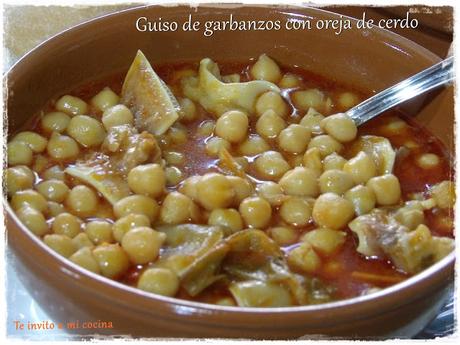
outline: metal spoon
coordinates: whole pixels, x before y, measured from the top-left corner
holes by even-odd
[[[435,88],[446,84],[455,79],[453,60],[452,56],[440,62],[391,87],[386,89],[348,110],[345,114],[349,115],[355,122],[357,126],[359,126],[392,107],[421,94]]]

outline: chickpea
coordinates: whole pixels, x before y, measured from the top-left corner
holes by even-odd
[[[71,119],[68,115],[62,112],[51,112],[44,115],[41,119],[41,127],[45,132],[50,133],[55,132],[62,133],[66,130],[69,123]]]
[[[7,144],[7,157],[8,165],[12,166],[19,165],[23,165],[27,166],[31,165],[33,158],[33,152],[29,145],[23,142],[19,141],[12,141]]]
[[[118,219],[130,214],[139,214],[144,215],[149,218],[150,222],[154,222],[158,215],[159,211],[159,207],[156,201],[149,197],[141,195],[130,195],[116,202],[113,208],[114,214],[117,219]]]
[[[271,238],[280,246],[285,246],[293,244],[297,241],[298,236],[296,230],[289,227],[279,226],[281,227],[277,227],[271,228],[268,231],[268,232]]]
[[[36,186],[37,191],[47,199],[51,201],[59,202],[63,202],[66,198],[69,191],[69,189],[63,181],[59,180],[47,180],[42,182]]]
[[[292,124],[288,126],[288,127],[281,131],[278,137],[278,144],[281,149],[287,152],[292,153],[301,153],[305,151],[307,147],[310,140],[310,134],[309,130],[300,125]]]
[[[390,122],[381,128],[384,133],[388,135],[401,135],[407,127],[407,123],[399,118],[395,117],[390,120]]]
[[[347,162],[347,160],[341,156],[334,152],[334,153],[330,154],[325,157],[324,156],[323,163],[324,171],[336,169],[334,170],[342,170]],[[351,171],[346,171],[349,172]]]
[[[86,217],[94,215],[97,210],[98,204],[98,197],[96,193],[90,188],[84,185],[78,185],[73,188],[69,192],[65,201],[68,208],[75,214],[79,216]]]
[[[235,232],[239,231],[243,229],[243,221],[240,215],[237,210],[233,209],[215,209],[209,214],[208,224],[216,226],[222,226],[227,228],[231,230],[231,232]]]
[[[163,223],[170,224],[175,224],[186,223],[191,221],[196,220],[199,214],[199,210],[197,206],[192,199],[185,195],[178,192],[171,192],[166,196],[160,209],[160,219]]]
[[[325,131],[328,134],[340,142],[349,142],[355,139],[357,134],[357,128],[355,122],[347,115],[343,113],[339,113],[327,117],[321,121],[321,126]]]
[[[281,78],[281,73],[280,69],[274,60],[273,60],[265,54],[259,56],[257,61],[250,70],[252,77],[259,80],[265,80],[274,83],[278,82]]]
[[[435,202],[437,207],[444,209],[453,208],[455,201],[455,184],[450,181],[443,181],[431,187],[430,193]]]
[[[345,193],[344,197],[348,200],[354,205],[355,213],[359,216],[367,213],[374,209],[376,200],[374,193],[371,189],[363,185],[359,185],[354,187]]]
[[[237,110],[232,110],[226,112],[220,116],[216,123],[215,131],[218,136],[232,143],[241,143],[246,138],[247,134],[248,126],[249,122],[248,117],[244,112]]]
[[[177,123],[172,127],[170,127],[167,133],[167,136],[173,144],[177,145],[181,145],[185,143],[187,140],[187,131],[185,127]]]
[[[331,113],[332,108],[333,110],[334,105],[332,100],[331,97],[327,97],[324,105],[323,112],[327,113],[327,114]]]
[[[134,125],[134,117],[130,109],[125,106],[126,105],[118,104],[113,106],[106,109],[103,113],[102,118],[102,122],[106,130],[109,131],[113,127],[123,125]]]
[[[34,132],[28,131],[24,131],[19,133],[13,137],[12,142],[22,142],[28,145],[33,152],[35,153],[39,153],[43,152],[46,148],[47,144],[47,139],[44,137]]]
[[[24,206],[17,210],[16,209],[16,214],[20,221],[33,233],[38,236],[42,236],[49,232],[49,228],[45,218],[41,212],[25,204]]]
[[[65,257],[68,258],[78,250],[75,245],[72,241],[72,239],[67,236],[58,234],[50,234],[44,236],[43,240],[45,244],[56,252]]]
[[[250,135],[245,141],[238,146],[239,153],[242,155],[249,156],[254,156],[270,150],[270,147],[268,143],[261,137],[257,135]]]
[[[277,115],[282,118],[284,118],[288,115],[289,111],[288,105],[286,103],[278,92],[268,91],[263,94],[257,99],[255,107],[256,111],[256,115],[260,117],[269,110],[273,111]]]
[[[70,137],[65,135],[61,135],[57,132],[53,132],[47,146],[47,152],[49,156],[56,160],[68,160],[73,159],[77,157],[79,153],[79,149],[78,145],[76,141]]]
[[[355,94],[351,92],[344,92],[339,95],[338,100],[338,104],[341,109],[346,110],[347,110],[353,107],[359,103],[359,97]]]
[[[344,171],[333,169],[325,171],[320,177],[319,180],[319,184],[321,193],[326,193],[331,192],[337,194],[342,194],[354,186],[354,183],[352,175]]]
[[[69,95],[64,95],[56,102],[55,106],[56,110],[67,114],[72,116],[77,115],[84,114],[88,113],[88,105],[80,98]]]
[[[322,156],[325,157],[335,152],[339,153],[343,148],[343,145],[339,142],[330,136],[328,135],[318,135],[320,136],[313,137],[310,141],[308,146],[309,150],[311,148],[317,147],[320,151]]]
[[[280,215],[283,220],[287,223],[294,226],[304,226],[308,224],[310,220],[312,209],[311,203],[307,199],[299,197],[288,197],[282,204],[280,208]]]
[[[309,231],[303,236],[302,241],[308,242],[314,249],[324,255],[329,256],[335,252],[345,243],[346,237],[346,233],[341,231],[334,230],[326,228],[314,229],[316,230]]]
[[[361,151],[353,158],[344,164],[343,170],[351,175],[353,179],[356,184],[364,184],[371,178],[377,175],[377,169],[373,159],[366,154],[365,152]]]
[[[91,99],[90,104],[97,109],[102,112],[103,112],[109,108],[115,106],[119,101],[119,96],[108,87],[106,87],[103,89]]]
[[[317,174],[313,171],[307,168],[301,167],[297,167],[285,173],[283,177],[280,179],[279,184],[286,194],[300,196],[305,196],[316,197],[319,193],[319,189],[318,185]]]
[[[101,220],[95,220],[87,223],[85,227],[85,232],[90,240],[95,244],[110,243],[114,242],[112,231],[112,224],[107,221]]]
[[[212,135],[213,132],[215,127],[215,122],[211,120],[206,120],[202,122],[201,122],[199,126],[198,127],[197,134],[201,136],[206,137]]]
[[[180,282],[176,274],[172,270],[165,268],[149,268],[143,272],[138,281],[137,286],[140,289],[149,292],[165,296],[175,296],[179,289]]]
[[[122,217],[115,222],[112,227],[113,237],[117,242],[121,243],[123,236],[129,231],[135,228],[140,227],[150,227],[151,224],[149,219],[147,216],[140,214],[129,214]]]
[[[307,150],[301,159],[301,162],[305,168],[309,169],[315,173],[318,177],[323,171],[323,164],[321,160],[321,154],[319,149],[315,147]]]
[[[248,172],[249,168],[249,162],[247,158],[245,157],[233,157],[233,159],[235,162],[235,163],[239,165],[239,169],[242,169],[242,171],[247,172]],[[224,168],[225,170],[227,167],[226,162],[223,160],[219,159],[219,165],[222,165]]]
[[[219,208],[225,208],[231,205],[236,194],[232,184],[225,176],[215,173],[204,174],[197,184],[197,200],[202,206],[208,210],[211,210]]]
[[[269,182],[264,182],[258,185],[256,189],[258,194],[263,198],[269,202],[273,206],[280,206],[285,199],[286,199],[286,195],[285,195],[283,190],[280,185],[274,182],[268,181]]]
[[[268,110],[263,113],[256,123],[256,130],[258,134],[264,137],[269,138],[273,138],[277,137],[282,130],[286,128],[286,124],[282,117],[278,115],[272,110]]]
[[[97,246],[93,251],[93,255],[97,262],[102,275],[109,278],[116,279],[120,277],[128,270],[129,266],[129,260],[128,256],[124,250],[117,244],[108,244],[104,243],[104,244]]]
[[[197,187],[198,183],[201,178],[201,176],[191,176],[183,181],[178,191],[185,195],[186,195],[192,199],[192,200],[196,201],[198,197],[197,196]]]
[[[43,172],[43,170],[47,168],[50,162],[47,156],[39,154],[40,155],[36,155],[32,168],[35,172],[39,173]]]
[[[226,150],[230,150],[231,146],[230,142],[226,140],[219,137],[211,137],[206,142],[206,153],[211,157],[215,158],[219,157],[220,151],[225,148]]]
[[[163,157],[168,165],[183,165],[185,161],[185,157],[183,153],[179,152],[171,151],[164,151],[163,153]]]
[[[154,164],[150,164],[140,165],[133,168],[128,174],[128,184],[130,188],[134,193],[142,195],[146,195],[154,198],[158,197],[164,193],[166,183],[166,179],[165,172],[159,164]]]
[[[279,85],[279,87],[284,89],[293,88],[299,87],[301,84],[301,79],[299,76],[289,73],[285,73],[287,74],[284,74],[278,85]]]
[[[272,210],[270,204],[264,199],[260,197],[249,197],[242,201],[239,207],[239,211],[246,225],[251,228],[263,229],[268,226],[271,218]]]
[[[287,258],[288,263],[293,269],[302,271],[308,273],[313,273],[317,271],[320,267],[322,263],[320,258],[315,252],[311,245],[307,242],[303,242],[297,247],[290,251]]]
[[[166,182],[167,186],[174,186],[180,183],[183,179],[183,173],[178,167],[172,166],[165,168],[165,172]]]
[[[158,146],[159,144],[160,149],[164,150],[169,149],[172,145],[171,140],[168,138],[167,133],[166,133],[157,137],[158,141]]]
[[[35,180],[35,176],[31,169],[26,166],[19,166],[11,167],[6,170],[5,178],[7,191],[10,196],[19,191],[28,189],[32,189]]]
[[[278,180],[282,176],[290,169],[289,165],[280,153],[275,151],[268,151],[263,153],[255,159],[254,163],[256,171],[262,178],[270,180]]]
[[[95,119],[89,116],[85,115],[78,115],[72,118],[67,128],[67,133],[80,144],[85,147],[92,147],[100,145],[105,139],[106,133],[101,123]]]
[[[99,265],[92,252],[90,248],[86,247],[82,247],[69,257],[69,260],[82,267],[94,273],[99,274],[100,270]]]
[[[354,215],[354,209],[352,203],[336,194],[332,193],[326,193],[319,196],[314,203],[312,215],[314,220],[317,225],[335,230],[344,228]]]
[[[39,193],[30,189],[19,191],[13,195],[10,203],[13,209],[17,210],[25,206],[28,206],[37,210],[43,213],[47,211],[47,202],[45,198]]]
[[[326,118],[320,113],[313,108],[309,108],[308,112],[306,114],[301,120],[299,124],[307,128],[312,134],[317,135],[322,134],[323,132],[321,126],[321,121]]]
[[[235,204],[239,205],[243,199],[244,199],[250,196],[254,193],[254,189],[251,183],[247,180],[243,178],[236,176],[226,176],[227,179],[231,184],[235,193],[234,202]]]
[[[237,305],[235,301],[232,297],[221,297],[223,298],[219,298],[216,302],[215,300],[214,304],[224,306],[237,306]]]
[[[415,150],[419,148],[421,146],[418,143],[412,140],[409,140],[404,143],[404,145],[405,147],[411,150]]]
[[[73,238],[78,235],[81,231],[82,227],[82,221],[77,217],[69,213],[65,212],[56,216],[53,221],[52,226],[52,231],[56,234],[65,235],[69,237],[69,238]]]
[[[64,205],[62,203],[58,203],[53,201],[48,201],[47,203],[48,213],[47,211],[48,216],[53,217],[55,217],[62,213],[66,212]]]
[[[79,250],[80,249],[86,247],[92,249],[95,247],[93,243],[85,232],[81,232],[71,239]]]
[[[420,155],[417,160],[417,165],[422,168],[428,170],[428,169],[432,169],[436,167],[440,164],[440,158],[436,154],[430,153],[426,153],[421,155]]]
[[[295,106],[299,109],[305,111],[309,110],[309,108],[314,108],[315,110],[319,110],[323,108],[325,101],[325,97],[324,93],[317,89],[309,89],[307,90],[295,91],[292,95],[292,100]]]
[[[181,122],[190,122],[194,121],[197,117],[197,110],[194,102],[187,98],[181,98],[178,100],[181,110],[181,116],[180,118]]]
[[[376,199],[377,204],[385,206],[397,204],[401,197],[401,190],[398,178],[391,174],[388,174],[372,178],[367,182],[366,186],[370,188],[374,192]]]
[[[64,181],[65,177],[65,173],[60,166],[56,165],[49,168],[43,172],[43,178],[46,180],[59,180]]]
[[[144,264],[153,261],[157,258],[160,249],[166,238],[166,233],[158,232],[148,227],[139,227],[129,231],[123,236],[122,243],[122,247],[128,255],[132,263],[137,264]]]

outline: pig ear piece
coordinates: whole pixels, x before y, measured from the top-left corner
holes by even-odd
[[[180,106],[175,98],[167,86],[154,71],[144,54],[139,50],[133,62],[130,67],[123,84],[121,95],[121,102],[127,106],[131,110],[135,117],[136,127],[140,133],[145,130],[155,135],[160,135],[165,133],[175,122],[179,117]]]
[[[221,77],[220,71],[218,65],[210,59],[201,59],[198,77],[187,77],[182,80],[182,86],[185,96],[198,103],[209,112],[219,117],[227,111],[237,109],[242,110],[249,114],[255,113],[255,104],[258,97],[262,94],[268,91],[280,92],[280,89],[274,84],[270,82],[261,80],[257,80],[246,82],[234,82],[235,78],[230,78]],[[222,79],[232,81],[225,83]]]
[[[389,140],[383,137],[377,136],[368,135],[360,137],[360,138],[356,144],[357,152],[363,151],[372,158],[376,166],[378,175],[390,174],[392,173],[396,157],[396,153],[391,144]]]

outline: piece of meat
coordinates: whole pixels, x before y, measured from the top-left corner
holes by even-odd
[[[371,213],[358,217],[349,224],[350,229],[358,235],[359,243],[357,251],[362,254],[371,257],[385,257],[390,259],[397,268],[411,274],[419,272],[449,254],[454,249],[454,241],[449,238],[432,236],[428,227],[423,224],[418,225],[415,230],[410,231],[410,229],[396,221],[393,216],[383,210],[376,210]]]
[[[147,131],[155,135],[162,135],[172,126],[179,117],[180,106],[166,85],[154,71],[144,54],[139,50],[126,76],[122,87],[121,96],[121,102],[127,106],[131,110],[135,117],[135,122],[136,128],[140,131]]]
[[[227,83],[222,81],[218,65],[212,59],[207,58],[200,61],[199,73],[198,77],[193,76],[187,77],[182,80],[182,89],[185,96],[198,103],[205,109],[217,117],[219,117],[228,110],[240,109],[250,114],[254,113],[255,102],[260,95],[268,91],[280,92],[280,89],[274,84],[270,82],[262,80],[254,80],[246,82],[233,82]]]
[[[111,128],[102,145],[102,153],[90,152],[83,159],[68,167],[65,172],[93,187],[106,199],[113,205],[119,200],[131,194],[130,188],[127,183],[127,175],[131,169],[141,164],[157,162],[161,162],[161,150],[155,138],[152,134],[146,132],[138,133],[136,129],[129,125],[124,125]]]
[[[138,133],[135,128],[134,128],[129,125],[124,125],[111,128],[101,147],[103,152],[110,156],[111,162],[114,168],[118,170],[123,174],[127,174],[133,168],[141,164],[160,162],[161,158],[161,150],[154,136],[147,132]]]

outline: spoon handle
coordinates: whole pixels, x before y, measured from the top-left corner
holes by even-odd
[[[361,103],[350,109],[346,112],[355,122],[358,126],[368,121],[388,109],[425,92],[448,83],[454,79],[454,69],[453,58],[452,56],[444,60],[393,86],[382,91]]]

